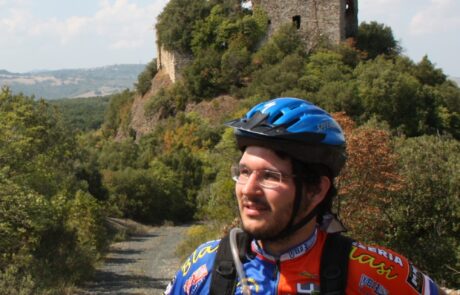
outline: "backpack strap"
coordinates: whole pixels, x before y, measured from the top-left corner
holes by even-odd
[[[211,278],[210,295],[233,295],[236,285],[236,269],[233,260],[230,246],[229,235],[226,235],[220,242],[217,251]],[[239,254],[241,260],[246,259],[246,255],[250,246],[251,239],[246,233],[238,233],[237,238]]]
[[[331,234],[328,234],[326,239],[321,258],[320,271],[320,295],[340,295],[345,294],[347,280],[349,256],[352,246],[353,240],[347,237],[340,235],[340,233],[335,233]]]

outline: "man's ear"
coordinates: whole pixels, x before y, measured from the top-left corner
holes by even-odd
[[[311,204],[312,208],[316,207],[326,196],[328,191],[331,186],[331,180],[326,176],[320,176],[320,181],[318,185],[315,190],[309,193],[311,201]]]

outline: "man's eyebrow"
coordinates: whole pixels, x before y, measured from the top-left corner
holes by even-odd
[[[290,174],[279,170],[280,169],[277,169],[273,166],[271,166],[266,168],[260,169],[250,169],[253,170],[266,170],[274,172],[280,173],[284,175]],[[249,168],[248,165],[247,165],[243,163],[238,163],[239,167],[244,168]]]

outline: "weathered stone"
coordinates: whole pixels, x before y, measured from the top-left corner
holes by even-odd
[[[166,50],[163,46],[157,46],[159,47],[157,67],[159,70],[163,69],[169,76],[171,81],[174,83],[182,77],[182,70],[191,62],[192,58],[191,56],[186,54],[182,54],[176,51],[170,51]]]
[[[355,36],[357,31],[358,25],[357,12],[358,14],[358,0],[253,0],[253,7],[261,7],[266,11],[269,17],[269,36],[273,34],[281,25],[288,23],[293,23],[297,28],[309,47],[314,46],[316,42],[323,38],[329,39],[333,43],[337,44],[349,37]]]

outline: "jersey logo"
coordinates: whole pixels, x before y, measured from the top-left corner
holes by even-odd
[[[200,249],[195,250],[193,254],[185,261],[181,268],[183,276],[185,276],[188,272],[190,270],[191,266],[195,264],[195,263],[206,255],[215,252],[218,248],[218,243],[215,247],[209,246],[204,247]]]
[[[317,284],[311,283],[298,283],[297,286],[297,294],[308,294],[313,295],[320,294],[320,288]]]
[[[183,287],[184,287],[184,291],[186,294],[190,294],[192,287],[194,287],[202,281],[208,275],[208,271],[206,266],[205,264],[203,265],[197,269],[185,283]]]
[[[372,290],[376,295],[387,295],[389,294],[387,289],[386,289],[379,283],[375,281],[369,277],[363,274],[360,279],[360,281],[359,285],[360,289],[368,288]]]
[[[419,293],[417,294],[422,294],[422,293],[424,282],[423,274],[411,263],[409,265],[409,271],[407,279],[408,284],[411,286]]]
[[[393,273],[393,266],[388,266],[383,262],[378,263],[376,262],[377,258],[371,255],[367,254],[361,254],[357,255],[356,252],[358,248],[354,245],[350,253],[350,260],[358,261],[361,264],[366,264],[370,267],[374,269],[376,269],[376,273],[385,277],[386,279],[391,280],[395,279],[399,276],[398,275]]]

